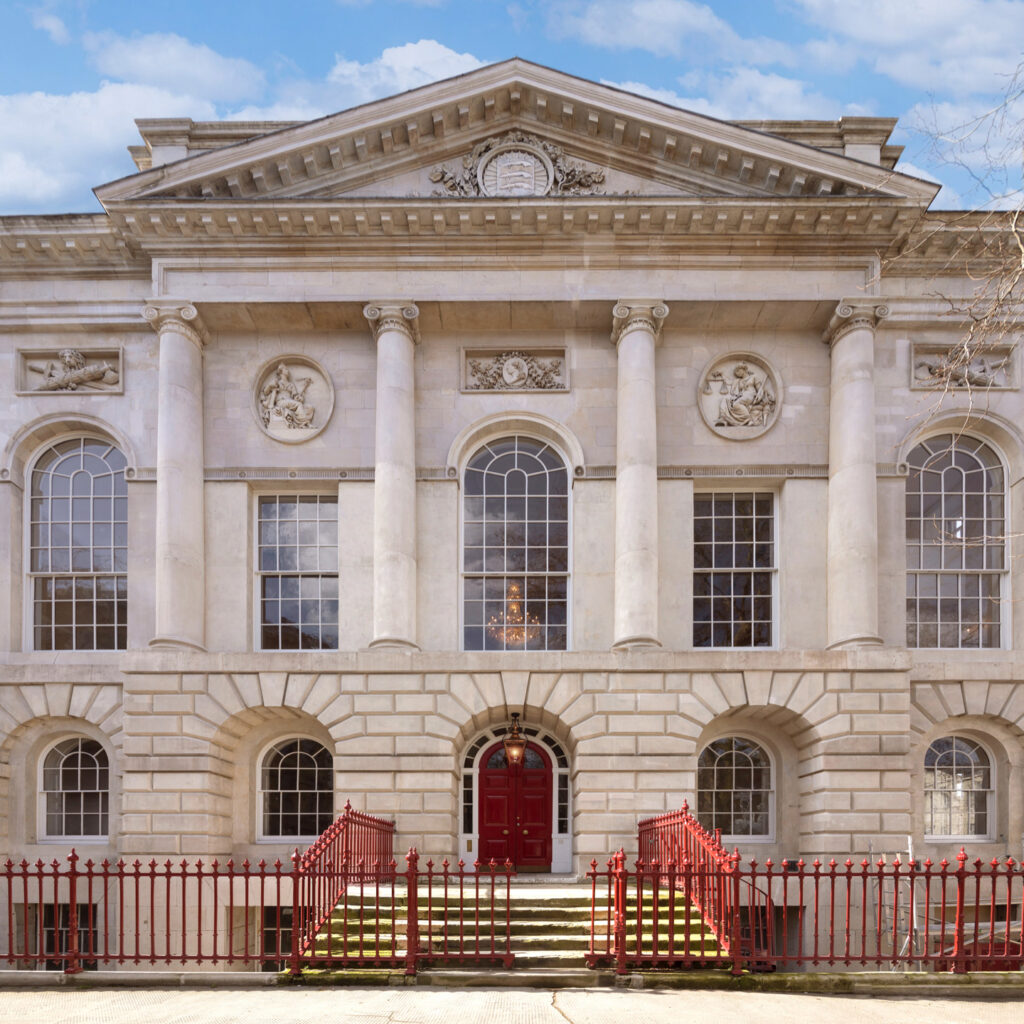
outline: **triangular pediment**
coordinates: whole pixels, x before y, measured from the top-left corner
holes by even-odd
[[[201,126],[206,148],[190,147],[190,122],[180,122],[184,157],[97,188],[96,193],[105,206],[151,200],[326,200],[441,197],[450,199],[615,196],[802,198],[873,195],[928,204],[938,188],[884,166],[743,124],[721,121],[515,59],[307,123],[226,128],[217,147],[215,125]],[[862,145],[854,151],[870,154],[872,147]]]

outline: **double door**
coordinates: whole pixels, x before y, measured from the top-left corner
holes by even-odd
[[[552,763],[545,751],[534,745],[528,745],[521,765],[512,766],[508,763],[503,745],[499,742],[485,751],[480,762],[478,809],[480,859],[486,862],[493,858],[498,864],[510,860],[519,872],[550,872],[552,852]]]

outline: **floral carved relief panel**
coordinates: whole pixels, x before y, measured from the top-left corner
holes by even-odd
[[[463,370],[462,391],[568,391],[569,385],[564,349],[533,349],[529,350],[465,350],[463,354]]]

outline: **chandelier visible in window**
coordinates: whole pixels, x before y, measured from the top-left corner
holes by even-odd
[[[487,624],[487,633],[505,647],[523,647],[541,636],[543,626],[539,617],[524,610],[524,599],[521,583],[512,580],[507,587],[504,608],[500,615],[491,615]]]

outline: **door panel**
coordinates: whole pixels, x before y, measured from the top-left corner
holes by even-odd
[[[480,763],[478,795],[479,847],[481,860],[511,861],[521,871],[550,871],[552,847],[552,766],[548,755],[534,744],[530,745],[524,764],[511,768],[506,762],[503,745],[499,742],[485,752]]]

